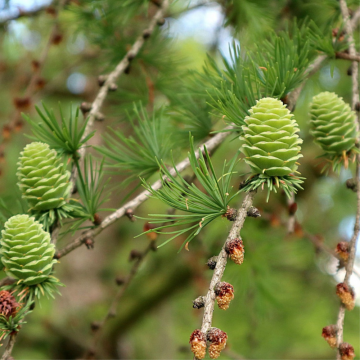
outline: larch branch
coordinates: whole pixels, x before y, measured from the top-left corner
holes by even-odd
[[[5,349],[5,351],[1,359],[2,360],[7,360],[10,358],[12,351],[13,348],[15,343],[18,332],[13,332],[15,333],[11,334],[9,340]]]

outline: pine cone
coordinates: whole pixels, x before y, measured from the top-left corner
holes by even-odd
[[[200,360],[204,358],[206,354],[206,338],[204,334],[199,329],[195,329],[197,330],[194,330],[190,337],[191,351],[193,352],[196,359]]]
[[[7,318],[16,314],[20,305],[16,300],[14,296],[12,296],[10,292],[5,290],[1,290],[3,291],[0,291],[0,315],[4,315]]]
[[[250,115],[245,118],[246,126],[243,126],[244,135],[240,138],[244,141],[241,150],[246,157],[245,160],[250,166],[254,174],[264,174],[270,176],[284,176],[294,172],[297,168],[296,162],[303,155],[299,154],[301,149],[299,145],[302,141],[297,134],[299,130],[298,126],[293,116],[283,103],[279,100],[272,98],[263,98],[254,106],[249,110]]]
[[[223,331],[217,328],[212,327],[208,330],[207,335],[207,340],[208,340],[210,344],[208,349],[210,358],[215,359],[219,357],[222,350],[225,348],[227,340],[227,334]]]
[[[355,121],[355,113],[351,110],[350,106],[334,93],[327,92],[323,92],[313,97],[310,112],[312,133],[316,141],[326,153],[334,155],[342,155],[342,153],[350,150],[354,147],[356,138]]]
[[[2,237],[0,241],[1,247],[0,252],[1,260],[5,267],[5,271],[8,276],[21,280],[27,285],[33,285],[41,283],[48,278],[52,270],[53,264],[57,262],[53,258],[55,251],[54,245],[50,243],[50,234],[44,231],[42,225],[27,215],[17,215],[12,217],[6,222],[2,231]]]
[[[64,167],[55,150],[51,150],[48,144],[38,142],[34,142],[27,145],[21,153],[19,158],[17,175],[19,180],[19,186],[25,200],[26,199],[33,210],[38,210],[43,211],[61,207],[66,203],[65,199],[69,196],[71,185],[69,181],[70,173]]]

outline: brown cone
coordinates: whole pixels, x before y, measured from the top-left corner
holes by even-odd
[[[337,329],[336,325],[327,325],[329,326],[324,327],[322,331],[322,336],[328,343],[331,348],[335,348],[337,345],[337,341],[336,337],[337,333]]]
[[[348,285],[344,283],[339,283],[336,288],[336,293],[346,308],[347,310],[351,310],[354,308],[355,304],[355,295],[354,291],[351,286]]]
[[[210,328],[208,332],[207,333],[207,340],[208,340],[210,344],[208,349],[210,358],[215,359],[219,357],[222,350],[225,348],[227,339],[227,334],[221,330],[217,328]]]
[[[242,239],[237,238],[232,240],[228,241],[225,246],[225,250],[233,262],[240,265],[243,263],[244,257],[244,252],[245,252]]]
[[[218,307],[223,310],[227,310],[229,307],[231,301],[234,297],[234,289],[232,285],[226,282],[220,282],[218,283],[217,283],[214,289],[216,295],[216,299],[218,304]]]
[[[16,301],[15,297],[11,295],[10,291],[3,290],[1,291],[0,292],[0,314],[3,315],[7,318],[16,314],[20,305]]]
[[[353,360],[355,357],[354,348],[348,343],[342,342],[339,347],[339,351],[341,356],[341,360]]]
[[[204,358],[206,354],[206,339],[204,334],[198,329],[197,329],[191,334],[189,343],[191,344],[191,351],[193,352],[196,359],[200,360]]]

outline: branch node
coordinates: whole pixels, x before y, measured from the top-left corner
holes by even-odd
[[[205,306],[205,298],[204,296],[200,296],[198,297],[194,300],[193,301],[193,308],[195,309],[199,309]]]
[[[210,270],[214,270],[216,266],[218,260],[218,256],[214,256],[210,258],[209,258],[207,262],[207,266],[208,266]]]
[[[261,217],[261,213],[260,212],[256,207],[252,206],[251,206],[247,212],[247,216],[257,218],[257,217]]]

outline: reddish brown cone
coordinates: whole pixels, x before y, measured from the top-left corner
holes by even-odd
[[[349,256],[350,250],[350,243],[346,241],[342,241],[337,244],[336,250],[335,250],[338,255],[345,261],[347,261]]]
[[[222,350],[225,348],[227,339],[227,334],[221,330],[213,327],[208,330],[207,335],[207,340],[208,340],[210,344],[208,349],[210,358],[215,359],[219,357]]]
[[[237,238],[232,240],[228,241],[225,246],[225,250],[233,262],[240,265],[243,263],[244,257],[244,252],[245,252],[242,239]]]
[[[1,290],[3,291],[0,291],[0,314],[5,316],[7,318],[16,314],[20,305],[17,302],[14,296],[12,296],[10,292],[5,290]]]
[[[231,301],[234,297],[234,289],[232,285],[226,282],[220,282],[218,283],[217,283],[214,289],[216,296],[217,303],[219,308],[224,310],[228,309]]]
[[[195,358],[200,360],[204,358],[206,354],[206,338],[204,334],[199,329],[195,329],[197,330],[194,330],[190,337],[191,350],[194,354]]]
[[[322,331],[322,336],[328,343],[331,348],[335,348],[337,344],[337,340],[336,337],[337,333],[337,329],[336,325],[329,325],[325,327],[324,327]]]
[[[336,293],[346,308],[347,310],[351,310],[354,308],[355,304],[355,295],[354,291],[352,287],[344,283],[339,283],[336,288]]]
[[[350,344],[344,342],[342,343],[341,343],[339,347],[339,351],[341,356],[341,360],[353,360],[355,356],[354,349]]]

